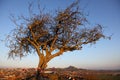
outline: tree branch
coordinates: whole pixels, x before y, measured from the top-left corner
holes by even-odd
[[[38,56],[41,56],[42,54],[40,51],[39,47],[32,41],[28,38],[27,37],[27,41],[29,41],[35,48],[38,54]]]
[[[49,59],[50,60],[55,57],[62,55],[64,51],[63,49],[60,49],[58,52],[50,56]]]

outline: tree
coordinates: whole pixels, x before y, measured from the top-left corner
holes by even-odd
[[[84,27],[86,25],[87,21],[87,20],[83,14],[83,12],[79,9],[78,2],[77,0],[76,2],[74,2],[64,10],[58,10],[56,13],[56,15],[52,15],[49,13],[45,13],[35,14],[28,18],[21,16],[19,24],[16,21],[14,17],[12,17],[12,21],[16,24],[17,27],[13,30],[11,32],[8,36],[7,40],[7,44],[10,50],[9,51],[9,57],[20,57],[20,58],[27,55],[31,53],[35,53],[36,52],[39,57],[39,61],[38,68],[44,69],[47,67],[47,63],[52,59],[63,54],[68,51],[81,50],[83,45],[91,43],[95,43],[97,41],[101,38],[105,38],[102,31],[102,26],[98,24],[94,28],[90,28]],[[30,11],[31,11],[30,7],[29,10]]]

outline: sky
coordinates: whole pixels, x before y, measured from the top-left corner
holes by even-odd
[[[94,45],[85,45],[82,50],[70,52],[66,52],[62,55],[53,59],[48,63],[48,67],[55,67],[64,68],[70,66],[70,65],[73,66],[80,68],[87,69],[93,69],[114,70],[120,69],[120,25],[120,0],[81,0],[79,4],[81,9],[83,10],[86,15],[89,14],[86,17],[90,23],[89,26],[95,26],[96,24],[100,24],[104,26],[103,31],[104,34],[108,36],[111,36],[111,40],[105,39],[101,39]],[[13,15],[18,16],[22,15],[27,16],[29,15],[28,8],[28,3],[33,1],[34,5],[33,7],[35,12],[37,12],[36,6],[35,6],[38,0],[0,0],[0,39],[4,39],[9,32],[13,29],[15,28],[15,27],[14,23],[10,20],[10,14],[15,14]],[[39,61],[37,54],[31,54],[21,59],[17,58],[13,59],[8,59],[8,52],[9,48],[6,47],[4,42],[0,42],[0,67],[9,68],[19,67],[26,68],[34,67],[36,68],[38,64],[38,59]],[[75,0],[40,0],[40,4],[42,8],[45,8],[45,11],[49,11],[51,13],[58,9],[63,9],[72,3]]]

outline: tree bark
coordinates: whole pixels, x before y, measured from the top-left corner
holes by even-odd
[[[36,76],[36,80],[40,80],[38,79],[42,78],[41,73],[44,72],[45,68],[47,67],[47,63],[52,59],[55,57],[60,56],[63,52],[62,48],[60,51],[52,55],[48,55],[44,56],[44,54],[37,55],[39,56],[39,62]],[[47,54],[47,53],[46,52],[46,54]]]
[[[36,80],[40,80],[44,77],[41,76],[42,72],[44,72],[44,71],[47,66],[48,61],[47,63],[44,55],[40,55],[42,56],[39,56],[39,62],[37,70],[36,79]]]
[[[40,55],[42,56],[39,56],[39,61],[38,68],[42,70],[44,70],[47,66],[47,61],[45,56],[44,55]]]

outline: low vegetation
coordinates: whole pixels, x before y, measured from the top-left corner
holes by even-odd
[[[120,73],[119,69],[118,71],[112,71],[108,70],[110,71],[100,70],[102,71],[97,70],[93,70],[79,69],[71,66],[67,68],[51,68],[44,70],[48,72],[44,73],[46,72],[43,73],[43,72],[39,75],[39,79],[38,80],[120,80]],[[34,68],[23,69],[19,68],[20,69],[0,69],[0,80],[4,80],[2,79],[7,80],[37,80],[36,77],[35,78],[36,74],[36,69]]]

